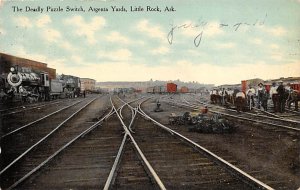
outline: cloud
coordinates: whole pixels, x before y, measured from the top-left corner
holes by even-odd
[[[175,31],[178,30],[180,30],[181,34],[190,37],[195,37],[201,33],[203,30],[203,36],[208,37],[213,37],[224,33],[225,32],[221,29],[220,24],[219,22],[215,21],[208,22],[207,24],[199,25],[195,23],[195,24],[191,21],[184,21],[185,24],[179,25],[181,27],[176,28]]]
[[[62,37],[61,33],[60,32],[60,31],[50,28],[48,28],[46,29],[41,31],[42,33],[43,38],[49,42],[57,42],[61,41]]]
[[[126,44],[130,43],[130,40],[126,37],[120,34],[119,32],[114,31],[112,32],[111,32],[106,36],[106,40],[110,42],[114,42]]]
[[[270,44],[269,48],[270,47],[272,49],[279,49],[279,45],[275,44]]]
[[[66,67],[58,67],[58,72],[62,71],[69,74],[78,75],[82,77],[87,77],[96,79],[98,81],[145,81],[154,78],[158,80],[171,80],[178,79],[185,81],[200,81],[204,83],[210,83],[219,85],[225,82],[231,84],[241,83],[241,80],[256,78],[269,79],[282,77],[299,76],[300,72],[298,68],[300,63],[299,61],[280,65],[269,65],[262,61],[257,62],[253,64],[239,64],[234,67],[225,67],[218,65],[213,65],[209,63],[194,64],[191,62],[185,60],[181,60],[174,63],[171,67],[168,65],[159,65],[154,67],[150,65],[142,64],[133,64],[125,62],[120,62],[110,63],[93,64],[88,67],[84,67],[80,68],[80,73],[78,73],[78,68]],[[101,75],[96,71],[101,71]]]
[[[76,28],[75,33],[76,35],[87,38],[88,43],[91,44],[95,44],[97,41],[95,37],[95,32],[103,28],[104,25],[105,27],[106,21],[103,17],[98,16],[92,17],[91,21],[89,22],[85,21],[83,17],[81,16],[74,16],[66,19],[65,18],[65,23],[69,25],[73,26]]]
[[[6,33],[6,31],[4,29],[0,28],[0,35],[5,35]]]
[[[151,23],[150,24],[148,20],[142,20],[137,23],[137,27],[138,31],[139,31],[152,38],[158,38],[156,39],[166,40],[166,33],[164,32],[163,31],[159,25],[156,25]]]
[[[17,26],[25,28],[29,28],[33,27],[32,23],[28,17],[24,16],[18,16],[20,17],[16,17],[14,20],[17,25]]]
[[[268,34],[278,37],[283,36],[287,33],[287,29],[285,29],[285,28],[281,26],[277,26],[271,27],[261,26],[260,29],[261,27],[262,31],[266,32]]]
[[[119,49],[115,51],[109,51],[111,52],[105,51],[99,51],[98,53],[98,57],[104,59],[108,59],[112,61],[127,61],[131,58],[132,54],[132,52],[127,49]]]
[[[72,55],[71,58],[72,61],[76,63],[83,63],[82,58],[81,56],[76,55]]]
[[[62,41],[57,44],[62,48],[66,50],[73,51],[76,49],[67,41],[65,40]]]
[[[159,54],[164,55],[170,52],[170,48],[163,46],[161,46],[157,48],[152,50],[151,53],[156,55]]]
[[[283,59],[283,54],[278,52],[276,53],[272,53],[270,57],[272,57],[270,58],[276,61],[282,61]]]
[[[37,19],[36,24],[37,27],[42,28],[46,26],[50,23],[52,22],[52,21],[49,15],[42,15],[41,17]]]
[[[233,48],[237,45],[234,43],[230,42],[228,43],[220,43],[216,45],[217,48],[222,49],[228,49]]]
[[[13,55],[18,57],[22,57],[28,59],[40,62],[47,63],[48,60],[46,56],[45,55],[29,52],[22,46],[17,46],[12,49],[14,53]]]
[[[216,21],[212,21],[214,22],[210,22],[207,27],[206,26],[204,30],[205,32],[205,36],[212,37],[217,36],[215,35],[219,35],[223,33],[223,31],[220,27],[220,23]]]
[[[251,40],[250,39],[250,43],[252,43],[257,45],[261,45],[262,43],[262,39],[258,38],[256,38]]]

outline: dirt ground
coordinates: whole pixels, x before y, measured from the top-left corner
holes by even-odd
[[[192,111],[185,108],[180,108],[161,102],[161,107],[164,112],[154,112],[156,105],[156,100],[152,99],[143,104],[142,108],[151,116],[163,124],[182,134],[199,144],[212,150],[218,154],[226,155],[225,161],[228,158],[234,159],[236,166],[258,179],[276,189],[298,189],[300,186],[300,134],[295,132],[288,132],[284,130],[276,130],[267,126],[262,126],[257,124],[230,119],[234,122],[237,129],[234,133],[228,134],[208,134],[193,132],[189,132],[188,126],[171,126],[168,121],[170,113],[174,113],[177,115],[181,115],[187,111]],[[100,116],[103,110],[109,107],[108,99],[103,98],[91,106],[86,113],[80,114],[73,127],[76,127],[85,122],[94,122],[97,120],[97,116]],[[3,122],[0,116],[0,126],[3,130]]]
[[[143,105],[145,111],[155,118],[155,119],[196,142],[201,145],[212,147],[222,152],[227,152],[228,156],[232,157],[238,161],[238,165],[246,172],[253,173],[252,175],[262,181],[274,181],[269,185],[276,189],[280,188],[275,181],[285,184],[285,189],[296,189],[300,187],[300,134],[295,132],[287,132],[283,130],[279,130],[275,131],[274,128],[269,128],[269,127],[242,121],[233,120],[237,129],[234,133],[228,134],[206,134],[194,132],[189,132],[188,126],[172,126],[168,124],[168,119],[170,114],[173,113],[180,115],[187,111],[192,111],[185,108],[180,108],[161,102],[161,108],[165,111],[157,113],[153,111],[156,106],[156,100],[150,100]],[[262,173],[268,176],[261,176]],[[254,174],[259,171],[258,175]]]

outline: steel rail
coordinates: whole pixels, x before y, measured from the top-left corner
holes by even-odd
[[[56,102],[52,102],[48,104],[39,105],[34,107],[26,108],[24,108],[20,110],[7,113],[1,114],[0,113],[0,117],[2,117],[18,113],[24,112],[29,110],[41,108],[46,106],[54,104],[57,104],[63,101],[58,101]]]
[[[270,113],[265,111],[260,110],[256,108],[253,109],[258,110],[262,112],[273,116],[273,117],[268,116],[264,115],[259,115],[251,113],[245,112],[242,113],[244,114],[253,116],[266,118],[280,121],[284,121],[297,124],[300,124],[300,121],[299,121],[288,119],[283,118],[275,114]],[[195,100],[201,104],[206,105],[210,104],[208,105],[214,106],[220,109],[226,110],[234,112],[238,112],[237,111],[232,109],[224,108],[220,106],[202,102],[203,101]]]
[[[271,113],[267,111],[262,110],[255,107],[253,107],[253,109],[259,111],[268,115],[270,115],[276,118],[282,118],[282,117],[275,114]]]
[[[113,182],[115,178],[117,169],[119,164],[120,164],[121,160],[121,157],[124,151],[125,144],[127,139],[128,135],[125,133],[121,144],[113,165],[105,184],[104,188],[102,189],[107,190],[108,190]]]
[[[50,156],[40,164],[32,170],[25,175],[11,186],[6,190],[10,190],[16,187],[21,183],[24,181],[34,173],[44,166],[45,165],[61,152],[71,145],[72,144],[77,140],[80,138],[84,137],[85,135],[89,133],[103,122],[107,117],[109,115],[111,116],[112,114],[111,113],[115,111],[112,108],[109,113],[100,120],[95,123],[91,126],[82,132],[74,138],[59,149],[53,154]]]
[[[36,167],[30,171],[8,188],[8,190],[10,190],[16,187],[24,181],[29,177],[36,172],[50,161],[60,153],[72,144],[78,139],[83,137],[92,131],[97,127],[103,123],[103,121],[107,120],[110,116],[112,116],[115,112],[113,108],[112,107],[108,114],[106,114],[103,118],[98,121],[82,132],[67,143],[50,156]],[[119,110],[118,108],[117,112]]]
[[[242,114],[249,115],[256,117],[261,117],[269,119],[279,121],[283,121],[298,124],[300,124],[300,122],[298,121],[286,119],[283,118],[271,117],[264,115],[259,115],[251,113],[246,112],[242,112],[244,113]],[[280,127],[292,129],[294,130],[295,129],[298,131],[298,128],[295,128],[287,126],[278,124],[274,124],[266,122],[254,120],[247,118],[245,118],[245,120],[258,122],[260,123],[267,124]],[[211,106],[215,106],[217,108],[234,112],[238,112],[235,110],[229,109],[221,107],[216,105],[211,105],[210,103]],[[186,99],[185,101],[186,103],[192,106],[197,106],[199,105],[189,103]],[[236,116],[229,114],[226,116],[230,116],[235,117],[240,119],[244,118],[242,117]],[[202,102],[198,100],[195,100],[201,104],[205,105],[209,105],[207,103]],[[217,113],[221,113],[223,114],[222,112],[213,111],[209,110],[209,111]],[[224,115],[225,115],[227,114],[225,112]]]
[[[298,111],[292,110],[288,108],[284,108],[290,112],[297,114],[300,114],[300,112]]]
[[[23,129],[32,125],[45,119],[62,111],[79,103],[83,101],[83,100],[79,101],[78,101],[68,106],[62,108],[56,111],[51,113],[36,120],[22,126],[12,131],[7,133],[2,136],[1,135],[0,141],[3,137],[4,138],[13,134]]]
[[[251,113],[245,112],[242,113],[248,115],[249,115],[257,117],[261,117],[274,120],[288,122],[296,124],[300,124],[300,121],[298,121],[287,119],[275,117],[271,117],[264,115],[259,115]],[[237,112],[236,110],[228,109],[218,106],[215,107],[225,110],[228,110],[233,112]],[[204,105],[206,104],[200,101],[196,100],[198,102],[201,104],[205,104]]]
[[[130,101],[125,104],[131,103],[135,101],[137,101],[143,98],[142,96],[141,98],[133,100]],[[123,105],[117,109],[118,112],[121,108],[122,107],[126,106],[124,105],[126,104]],[[110,117],[113,113],[114,115],[114,112],[109,115],[106,117]]]
[[[119,109],[120,115],[120,117],[123,119],[122,111],[125,106],[129,104],[128,103],[124,101],[118,96],[117,97],[123,102],[125,103],[119,108],[120,110]],[[137,101],[144,98],[145,97],[141,97],[132,101],[129,102],[131,103]]]
[[[114,182],[118,166],[119,165],[121,161],[121,157],[124,151],[125,144],[127,139],[128,135],[129,134],[125,133],[121,144],[119,148],[118,152],[111,170],[107,179],[105,185],[103,189],[106,190],[108,190],[113,182]],[[134,131],[132,131],[131,126],[135,118],[136,112],[133,111],[133,109],[131,109],[132,113],[132,116],[130,124],[129,124],[128,128],[130,131],[130,132],[134,133]],[[122,110],[127,103],[128,105],[128,103],[124,101],[119,97],[118,97],[124,104],[119,108],[120,116],[123,120],[123,117],[121,116],[122,112]]]
[[[255,120],[239,116],[237,116],[221,112],[216,111],[208,110],[209,112],[214,113],[220,114],[223,115],[230,117],[239,119],[248,121],[253,122],[269,125],[282,128],[296,131],[300,131],[300,128],[296,128],[283,125],[280,124],[270,123],[263,121]],[[177,105],[189,108],[193,108],[194,109],[199,108],[196,106],[183,104],[172,102],[164,101],[168,103],[172,103],[176,105],[177,103]],[[279,119],[277,118],[271,118],[274,119]]]
[[[120,121],[125,132],[129,137],[135,148],[138,152],[140,156],[143,161],[144,164],[146,165],[147,169],[151,174],[154,179],[154,180],[160,189],[164,190],[166,189],[164,185],[155,171],[151,165],[148,161],[145,156],[141,150],[133,137],[130,132],[127,128],[120,116],[116,110],[116,109],[112,101],[111,97],[110,96],[110,100],[114,110],[115,110],[115,112]]]
[[[1,109],[0,112],[0,113],[3,112],[15,109],[18,109],[20,108],[27,109],[23,107],[28,106],[29,106],[30,109],[32,107],[30,106],[35,106],[36,107],[40,105],[40,104],[44,105],[41,103],[37,103],[33,104],[29,104],[18,106],[13,107],[5,109]],[[58,100],[54,102],[60,102]]]
[[[128,104],[133,102],[126,102],[119,97],[117,98],[125,104],[122,106],[126,106],[127,105],[131,110],[132,114],[132,118],[128,127],[129,131],[133,133],[136,133],[132,130],[131,126],[132,127],[134,121],[137,114],[137,109],[132,107],[133,106],[131,106]],[[146,97],[142,97],[138,99],[137,100],[137,101],[142,99]]]
[[[131,128],[135,119],[137,114],[137,110],[136,109],[132,109],[132,112],[133,116],[131,121],[128,127],[128,128],[131,133],[135,133],[132,128]]]
[[[25,151],[9,164],[3,169],[0,171],[0,175],[2,175],[8,169],[18,161],[26,155],[33,149],[46,139],[55,132],[68,121],[71,119],[81,111],[89,105],[98,98],[94,98],[78,110],[75,112],[70,116],[62,122],[59,125],[46,135],[33,145]]]
[[[247,184],[255,188],[273,190],[273,188],[262,182],[250,175],[233,165],[222,158],[213,153],[207,149],[203,147],[191,140],[175,131],[169,128],[158,122],[146,114],[141,108],[141,103],[139,106],[139,111],[138,111],[141,115],[150,120],[158,126],[185,141],[189,144],[191,145],[198,150],[213,158],[220,163],[226,166],[226,167],[232,174],[236,176]]]

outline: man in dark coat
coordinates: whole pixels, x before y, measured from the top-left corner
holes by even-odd
[[[284,112],[285,104],[285,89],[283,85],[283,82],[281,81],[279,81],[279,85],[277,89],[277,91],[279,98],[279,110],[282,114]]]

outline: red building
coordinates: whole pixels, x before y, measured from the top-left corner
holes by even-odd
[[[35,71],[39,71],[46,72],[49,74],[49,78],[51,79],[55,79],[56,77],[56,69],[51,68],[47,67],[47,64],[45,63],[35,61],[27,59],[14,56],[2,53],[0,53],[0,65],[4,65],[1,67],[0,68],[0,74],[4,73],[8,73],[11,66],[16,66],[17,64],[19,68],[29,68]]]

